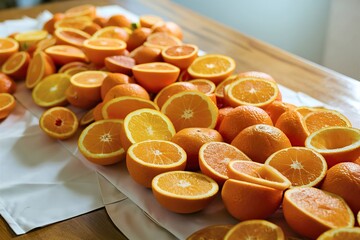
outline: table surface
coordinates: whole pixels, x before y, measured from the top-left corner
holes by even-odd
[[[0,11],[0,21],[20,18],[24,16],[35,17],[44,10],[48,10],[53,13],[62,12],[71,7],[85,3],[97,5],[104,5],[117,4],[137,15],[148,14],[153,14],[178,23],[184,31],[184,38],[186,42],[195,44],[208,53],[220,53],[233,57],[237,63],[237,72],[248,71],[252,70],[265,72],[273,76],[278,83],[295,91],[301,91],[341,111],[348,117],[355,127],[360,127],[360,82],[333,71],[245,35],[176,4],[168,0],[101,0],[79,0],[75,1],[63,1],[40,5],[30,8],[23,8],[9,9]],[[41,228],[33,230],[24,235],[16,236],[4,220],[0,216],[0,233],[1,239],[102,239],[127,239],[111,221],[104,208]]]

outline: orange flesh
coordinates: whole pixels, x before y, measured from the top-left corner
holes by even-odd
[[[128,100],[115,102],[107,107],[107,110],[108,118],[121,119],[123,119],[131,112],[138,109],[145,108],[155,109],[155,107],[150,103],[149,102],[136,99],[126,99]]]
[[[330,112],[325,112],[321,111],[311,115],[310,116],[306,118],[306,126],[310,133],[311,133],[321,128],[331,126],[348,126],[348,124],[345,120],[340,118],[339,116],[334,114]]]
[[[110,59],[110,61],[114,63],[115,64],[116,64],[126,67],[131,68],[135,65],[135,61],[131,58],[130,58],[123,56],[112,56],[108,58]]]
[[[55,110],[50,113],[51,114],[46,115],[43,122],[45,127],[50,131],[53,132],[60,134],[64,134],[70,132],[71,132],[74,127],[74,119],[72,114],[63,110]]]
[[[14,43],[8,40],[6,40],[2,39],[1,41],[0,39],[0,51],[5,50],[6,50],[10,49],[14,47]]]
[[[93,73],[79,75],[75,78],[72,79],[72,81],[81,85],[85,85],[90,87],[94,87],[101,86],[102,83],[105,77],[103,73],[99,73],[91,72]]]
[[[203,74],[210,74],[210,75],[214,74],[218,74],[223,72],[227,72],[231,65],[229,61],[228,60],[217,57],[210,57],[200,60],[196,61],[196,64],[195,64],[190,67],[194,70],[192,71]]]
[[[7,62],[5,66],[4,64],[5,71],[13,71],[22,66],[26,59],[25,54],[26,53],[21,53],[14,55],[10,60],[10,61]]]
[[[66,39],[71,42],[77,44],[82,45],[83,43],[87,38],[77,33],[69,31],[62,31],[60,34]]]
[[[275,90],[271,83],[267,82],[264,82],[248,80],[247,81],[243,81],[238,83],[237,85],[232,88],[232,94],[239,100],[244,102],[255,103],[260,103],[268,101],[270,97],[275,95]]]
[[[166,50],[166,54],[170,56],[183,56],[190,55],[195,49],[193,47],[189,46],[175,46],[171,47]]]
[[[343,132],[339,132],[327,131],[328,132],[323,132],[312,139],[311,144],[318,149],[329,150],[343,148],[352,144],[356,142],[360,141],[359,135],[354,132],[349,132],[349,134],[344,134]]]
[[[145,162],[158,165],[168,165],[178,161],[182,158],[182,155],[176,147],[171,144],[169,144],[162,142],[157,142],[151,141],[153,142],[144,142],[142,143],[137,147],[133,149],[133,152],[136,157]]]
[[[245,225],[241,228],[239,228],[226,240],[246,239],[274,239],[278,239],[278,233],[273,227],[267,226],[263,224],[255,224],[255,223],[251,225]]]
[[[122,47],[122,45],[118,42],[111,39],[103,39],[99,38],[101,39],[94,39],[90,41],[88,41],[88,44],[93,46],[97,46],[102,48],[106,48],[113,49],[115,47]]]

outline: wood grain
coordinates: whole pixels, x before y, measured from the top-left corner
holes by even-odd
[[[104,5],[117,4],[138,15],[145,14],[154,14],[179,24],[184,29],[184,38],[186,42],[196,44],[203,50],[210,53],[219,53],[229,55],[237,61],[237,72],[253,70],[262,71],[270,74],[282,85],[296,91],[303,92],[343,112],[351,121],[355,127],[360,127],[360,82],[274,47],[238,32],[230,28],[191,11],[168,0],[121,0],[117,1],[107,0],[102,1],[94,0],[78,1],[68,1],[56,2],[25,9],[10,9],[0,11],[0,21],[20,18],[24,16],[36,17],[41,11],[46,9],[53,13],[62,12],[71,7],[85,3],[97,5]],[[114,226],[104,209],[100,209],[87,214],[37,229],[31,231],[24,235],[16,236],[2,218],[0,218],[0,239],[7,239],[126,239],[122,233]]]

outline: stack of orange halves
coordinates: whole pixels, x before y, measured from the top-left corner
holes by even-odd
[[[360,237],[360,230],[355,225],[355,214],[359,219],[360,201],[360,129],[353,128],[349,120],[337,110],[292,105],[283,100],[277,82],[268,74],[256,71],[236,73],[236,63],[231,57],[219,54],[206,54],[198,56],[199,46],[182,43],[182,29],[175,23],[164,20],[158,16],[144,15],[134,24],[124,15],[114,15],[107,19],[97,16],[95,7],[91,5],[82,5],[54,15],[41,30],[14,34],[0,41],[6,43],[0,45],[7,51],[1,51],[2,66],[0,78],[24,79],[35,103],[46,109],[41,117],[39,126],[50,136],[59,139],[67,139],[79,132],[78,147],[84,157],[95,164],[108,165],[124,161],[131,178],[140,185],[151,189],[160,205],[169,210],[181,214],[197,212],[207,207],[216,196],[220,195],[228,214],[241,222],[234,226],[211,226],[194,234],[189,240],[208,235],[219,234],[226,239],[240,239],[241,233],[247,232],[248,236],[259,237],[263,233],[271,239],[284,239],[284,234],[280,227],[267,220],[281,208],[287,224],[300,235],[314,239],[340,239],[347,234]],[[86,109],[79,120],[73,109]],[[0,118],[6,116],[3,109],[8,107],[0,106]]]

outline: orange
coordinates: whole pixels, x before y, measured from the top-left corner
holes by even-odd
[[[360,211],[360,165],[352,162],[343,162],[337,164],[330,168],[327,172],[321,188],[326,191],[336,194],[342,197],[346,202],[352,210],[355,215]]]
[[[277,128],[269,125],[261,124],[257,124],[248,127],[241,131],[233,140],[231,144],[239,149],[243,152],[252,160],[257,162],[264,163],[267,158],[272,154],[278,150],[286,148],[291,147],[291,144],[289,140],[283,132]]]
[[[129,33],[123,28],[115,26],[109,26],[100,29],[93,34],[92,38],[111,38],[121,40],[126,42],[127,41],[129,37]]]
[[[184,81],[188,81],[192,79],[193,79],[189,74],[187,70],[188,69],[184,69],[183,71],[182,69],[179,75],[178,80],[180,82]]]
[[[54,35],[58,44],[61,45],[70,45],[76,47],[82,48],[83,46],[84,41],[90,38],[92,36],[91,35],[85,32],[78,29],[70,28],[59,28],[55,30]]]
[[[55,73],[56,69],[54,64],[52,60],[46,53],[42,52],[39,52],[35,53],[29,64],[26,77],[25,83],[27,88],[31,89],[37,85],[43,78],[51,74]]]
[[[17,86],[16,82],[10,77],[9,76],[5,74],[0,72],[0,93],[7,93],[11,94],[15,93]]]
[[[285,190],[291,186],[291,182],[283,175],[277,170],[271,166],[260,163],[249,161],[239,160],[235,160],[230,162],[227,166],[228,172],[228,178],[248,182],[280,190]]]
[[[264,219],[268,217],[274,213],[279,207],[281,203],[283,191],[278,189],[273,188],[257,184],[233,179],[227,179],[222,187],[221,196],[226,209],[230,215],[237,219],[241,221],[253,219]]]
[[[66,70],[71,69],[76,67],[81,68],[88,68],[86,69],[90,70],[90,68],[88,64],[87,63],[75,61],[76,62],[72,62],[65,64],[59,68],[58,73],[64,73]]]
[[[277,121],[276,122],[275,126],[285,133],[288,138],[293,146],[304,146],[306,138],[308,137],[309,133],[306,127],[303,117],[297,110],[297,108],[293,109],[291,109],[285,112],[279,116]]]
[[[319,130],[313,133],[306,139],[305,144],[306,147],[311,148],[318,152],[325,157],[329,168],[340,162],[353,161],[357,159],[360,155],[360,129],[347,127],[327,127]]]
[[[70,76],[64,73],[56,73],[58,74],[53,74],[46,77],[35,86],[32,92],[32,98],[36,104],[42,107],[51,107],[64,105],[68,102],[65,94],[66,90],[70,85]]]
[[[248,220],[237,224],[229,230],[227,234],[225,235],[224,240],[244,240],[251,239],[272,240],[284,240],[285,238],[284,234],[281,228],[277,225],[268,221],[264,220]]]
[[[278,87],[276,82],[262,79],[252,78],[241,78],[235,81],[224,88],[224,92],[225,102],[234,107],[241,105],[251,105],[263,108],[265,108],[274,101],[275,101],[278,95],[279,91]]]
[[[82,126],[86,126],[95,121],[94,117],[93,112],[94,112],[94,108],[86,112],[82,115],[79,121],[79,125]]]
[[[42,40],[37,43],[34,50],[32,54],[33,56],[36,52],[40,51],[43,51],[49,47],[53,46],[55,45],[57,41],[55,37],[48,37],[50,38],[46,38]]]
[[[108,26],[113,26],[122,27],[131,28],[131,20],[127,17],[125,15],[119,14],[115,14],[117,15],[112,15],[108,20],[105,25]]]
[[[143,44],[145,46],[151,47],[155,47],[161,49],[163,49],[169,46],[174,46],[183,44],[182,43],[182,41],[176,37],[168,33],[164,32],[156,32],[158,33],[153,33],[148,36],[146,40]]]
[[[141,27],[151,28],[153,25],[159,22],[162,22],[163,20],[160,16],[145,14],[146,15],[141,15],[139,18],[139,22]]]
[[[40,41],[48,37],[48,32],[44,30],[30,30],[32,31],[27,31],[16,34],[14,38],[19,43],[20,49],[25,51],[29,49],[33,46],[34,46]]]
[[[181,147],[176,144],[169,141],[159,140],[148,140],[133,144],[127,151],[126,160],[126,165],[130,175],[136,182],[145,187],[151,188],[151,183],[154,177],[159,174],[166,172],[178,170],[184,170],[186,165],[186,153]]]
[[[238,107],[231,109],[224,117],[219,127],[219,131],[224,138],[225,141],[229,143],[245,128],[256,124],[263,124],[272,125],[271,119],[267,113],[262,109],[258,107],[254,106],[238,106]]]
[[[76,132],[78,128],[78,121],[77,117],[70,109],[63,107],[52,107],[43,112],[40,118],[39,123],[40,128],[49,136],[57,139],[64,140],[69,138],[73,136]]]
[[[15,53],[19,51],[19,43],[15,40],[11,38],[0,38],[0,66],[14,53]]]
[[[155,198],[161,206],[173,212],[180,213],[192,213],[197,212],[207,207],[214,199],[219,189],[218,185],[215,181],[203,174],[199,173],[183,171],[170,171],[158,175],[152,179],[152,190]]]
[[[55,31],[60,28],[69,28],[83,31],[86,27],[91,25],[92,24],[92,20],[90,17],[86,16],[75,16],[77,17],[68,18],[64,18],[59,20],[54,23]]]
[[[121,96],[105,101],[101,111],[102,115],[104,119],[123,119],[130,113],[136,110],[146,108],[150,109],[159,110],[159,109],[152,101],[145,99],[137,97],[129,96]]]
[[[97,104],[93,109],[93,115],[94,121],[96,121],[103,120],[104,118],[102,113],[102,109],[104,105],[104,102],[101,102]]]
[[[175,133],[175,129],[168,117],[157,110],[145,108],[133,111],[126,116],[124,120],[124,125],[122,129],[121,140],[122,144],[126,150],[131,146],[129,145],[146,140],[171,140]]]
[[[212,81],[204,79],[195,79],[187,81],[195,85],[199,91],[204,93],[208,95],[214,93],[216,88],[216,86]]]
[[[195,91],[197,90],[196,86],[191,83],[187,82],[176,82],[167,86],[160,90],[161,91],[157,93],[154,99],[154,101],[159,107],[161,109],[163,105],[169,98],[175,94],[180,92],[189,90],[190,91]]]
[[[106,102],[110,100],[118,97],[127,96],[131,96],[140,98],[148,100],[150,100],[150,97],[148,93],[141,85],[134,83],[129,83],[127,84],[120,84],[113,87],[106,93],[103,100]]]
[[[200,229],[192,234],[185,239],[187,240],[194,240],[205,239],[222,240],[226,234],[233,226],[234,225],[211,225]]]
[[[354,216],[351,210],[343,199],[337,195],[323,191],[323,190],[312,187],[298,187],[287,190],[284,195],[283,205],[283,211],[285,219],[289,226],[295,231],[305,237],[314,239],[324,232],[330,229],[345,227],[354,227]]]
[[[147,63],[135,65],[132,69],[135,78],[138,83],[144,87],[147,91],[155,93],[159,92],[163,88],[167,86],[176,81],[180,73],[180,69],[170,64],[161,62],[153,62],[151,63]]]
[[[72,76],[76,74],[84,71],[88,71],[89,69],[89,67],[74,67],[67,69],[64,73],[70,76]]]
[[[152,29],[154,33],[161,32],[167,33],[172,35],[181,40],[183,39],[183,33],[181,27],[177,24],[173,22],[169,21],[163,22],[165,21],[158,21],[158,22],[154,24],[151,28]]]
[[[0,120],[3,119],[5,119],[14,109],[16,105],[16,102],[14,96],[8,93],[0,93]]]
[[[308,114],[304,117],[304,121],[307,129],[310,134],[324,127],[337,126],[351,127],[351,124],[349,120],[342,114],[334,110],[317,110],[319,111],[315,111]]]
[[[107,120],[100,120],[92,123],[85,128],[82,132],[78,140],[78,147],[80,151],[87,160],[96,164],[103,165],[108,165],[113,164],[119,162],[124,159],[125,155],[125,151],[121,144],[120,139],[120,130],[122,126],[123,120],[109,119]]]
[[[289,148],[283,149],[272,154],[265,162],[265,164],[273,167],[283,174],[286,177],[290,180],[292,187],[307,186],[305,187],[317,186],[324,178],[326,174],[327,168],[327,164],[324,158],[320,154],[313,150],[308,148],[302,147],[293,147]]]
[[[104,65],[104,61],[106,57],[123,54],[124,51],[126,47],[126,43],[124,41],[116,39],[106,38],[93,38],[91,39],[85,40],[83,44],[85,54],[89,59],[92,62],[97,65]]]
[[[226,86],[235,81],[241,78],[236,74],[232,74],[234,75],[231,75],[217,84],[215,91],[216,96],[219,101],[225,103],[224,100],[224,90]]]
[[[180,68],[180,69],[184,69],[188,68],[191,64],[198,56],[198,52],[199,48],[197,46],[190,44],[184,44],[182,45],[177,45],[165,47],[162,51],[162,56],[165,62],[172,64]]]
[[[132,69],[135,65],[135,59],[131,57],[127,56],[120,55],[116,55],[114,56],[106,57],[104,61],[104,63],[107,69],[112,72],[122,73],[128,75],[132,75]]]
[[[292,104],[284,102],[277,100],[275,100],[266,107],[265,110],[267,112],[271,119],[273,123],[274,126],[280,116],[280,115],[289,110],[291,110],[295,109],[296,106]]]
[[[215,129],[219,131],[220,126],[225,116],[229,113],[235,108],[231,107],[220,107],[219,110],[219,112],[216,125],[215,128]]]
[[[152,32],[152,31],[150,28],[146,27],[142,27],[135,29],[129,36],[129,37],[127,41],[127,48],[130,52],[131,51],[140,46],[145,42],[147,38]]]
[[[30,60],[30,56],[28,52],[24,51],[20,51],[20,52],[15,53],[8,58],[4,63],[1,68],[1,71],[6,74],[16,79],[23,79],[26,77],[26,73],[29,65]]]
[[[186,170],[196,171],[199,170],[199,151],[203,144],[210,142],[221,142],[223,141],[222,137],[219,132],[213,129],[205,128],[185,128],[175,133],[175,134],[171,139],[171,141],[179,145],[186,151],[187,155],[187,163]]]
[[[87,16],[93,19],[96,15],[96,8],[94,5],[88,4],[83,4],[85,5],[81,5],[70,8],[65,11],[64,14],[66,18],[71,18],[81,16]]]
[[[96,32],[102,28],[101,26],[96,23],[92,22],[94,23],[91,23],[91,25],[84,26],[86,27],[82,30],[85,32],[93,36]]]
[[[163,61],[161,54],[161,49],[153,47],[150,47],[142,45],[130,52],[130,57],[131,57],[135,60],[136,64],[142,64],[146,63],[159,62]]]
[[[55,26],[54,26],[56,22],[64,18],[64,14],[62,13],[56,13],[54,14],[53,14],[52,18],[45,22],[43,26],[43,30],[46,30],[49,34],[53,34],[53,33],[55,30]]]
[[[320,235],[317,239],[318,240],[355,240],[360,239],[360,228],[358,227],[355,227],[351,228],[338,228],[329,230]]]
[[[247,156],[235,147],[227,143],[211,141],[212,142],[207,142],[202,145],[199,150],[199,165],[201,172],[215,180],[221,187],[228,178],[228,169],[227,167],[230,162],[237,160],[243,160],[252,161]]]
[[[162,105],[161,111],[170,118],[174,125],[176,130],[178,131],[185,128],[192,127],[215,128],[216,123],[218,115],[218,109],[214,102],[206,95],[198,91],[183,91],[172,96]]]
[[[298,112],[304,117],[310,113],[312,113],[312,112],[320,110],[319,108],[311,107],[303,106],[299,106],[301,107],[297,107],[296,110]]]
[[[101,97],[103,100],[105,96],[108,91],[115,86],[122,84],[125,84],[130,83],[130,79],[127,75],[119,73],[108,73],[106,77],[104,79],[101,86]]]
[[[109,20],[103,17],[97,16],[93,19],[93,22],[97,24],[101,27],[103,28],[104,26],[105,28],[106,22]]]
[[[196,58],[187,70],[190,75],[194,78],[207,79],[213,81],[217,86],[220,82],[228,77],[234,72],[236,65],[235,60],[230,57],[224,55],[214,54],[206,54],[206,55]]]
[[[52,58],[55,64],[62,65],[66,64],[70,62],[79,61],[86,62],[87,58],[84,52],[79,48],[73,46],[65,45],[57,45],[49,47],[44,51]]]

